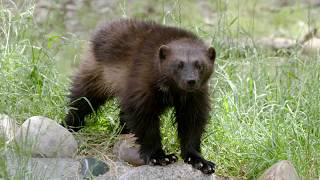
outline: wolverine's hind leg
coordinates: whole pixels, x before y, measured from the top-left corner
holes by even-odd
[[[80,130],[84,125],[84,120],[85,116],[94,112],[102,105],[104,104],[107,98],[108,97],[97,97],[85,91],[80,91],[76,88],[78,87],[72,87],[74,88],[73,92],[71,89],[71,93],[69,97],[70,99],[70,108],[67,115],[65,119],[65,124],[68,128],[73,130],[76,131]]]
[[[120,134],[129,134],[130,132],[129,128],[128,127],[126,122],[125,121],[125,114],[121,109],[119,114],[120,122],[120,127],[121,129]]]
[[[85,116],[94,112],[102,105],[106,102],[107,99],[111,96],[103,85],[103,81],[97,71],[89,71],[88,67],[85,71],[80,71],[73,81],[69,96],[70,101],[69,105],[70,107],[67,115],[63,124],[65,126],[69,129],[76,131],[80,130],[84,125],[84,120]]]

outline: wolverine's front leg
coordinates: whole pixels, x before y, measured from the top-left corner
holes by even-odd
[[[201,137],[204,131],[205,126],[207,122],[209,111],[209,104],[207,94],[202,92],[198,94],[192,94],[190,95],[182,101],[176,103],[175,107],[176,111],[176,120],[178,124],[178,135],[180,140],[181,148],[181,153],[182,157],[186,163],[191,164],[195,168],[200,170],[206,174],[210,174],[215,172],[215,165],[213,162],[206,160],[202,157],[200,149],[201,141]]]
[[[125,97],[121,102],[121,108],[122,114],[121,118],[126,122],[126,126],[130,129],[130,132],[134,133],[137,138],[137,142],[140,146],[140,157],[144,160],[146,164],[157,165],[165,165],[176,162],[178,158],[174,154],[166,155],[162,148],[160,132],[160,123],[159,116],[161,113],[161,109],[150,95],[146,94],[141,94],[137,92]]]

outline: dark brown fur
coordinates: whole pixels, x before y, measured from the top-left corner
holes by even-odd
[[[177,28],[160,25],[153,22],[145,22],[130,20],[121,20],[104,25],[93,36],[88,56],[82,63],[78,72],[73,80],[70,96],[71,108],[66,118],[66,125],[74,130],[78,130],[84,123],[84,117],[101,106],[110,98],[117,97],[120,103],[120,118],[121,124],[125,125],[123,133],[131,132],[136,135],[137,141],[141,146],[140,154],[146,163],[165,165],[176,161],[176,155],[166,155],[162,149],[159,125],[159,117],[167,107],[174,107],[178,126],[178,133],[181,144],[181,152],[184,160],[205,173],[214,173],[214,164],[202,158],[200,151],[201,136],[207,123],[210,107],[208,89],[208,80],[213,71],[215,52],[213,48],[209,48],[193,33]]]

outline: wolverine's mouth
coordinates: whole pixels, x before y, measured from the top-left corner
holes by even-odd
[[[197,90],[198,88],[198,86],[197,85],[193,85],[183,84],[179,87],[182,89],[188,92],[193,92]]]
[[[188,92],[193,92],[197,90],[197,88],[193,87],[187,87],[184,89]]]

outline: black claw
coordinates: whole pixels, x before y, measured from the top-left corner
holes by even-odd
[[[158,157],[154,157],[151,159],[150,160],[150,164],[153,165],[159,165],[163,166],[176,162],[178,158],[173,154],[169,154],[171,155],[162,155]]]
[[[178,158],[176,156],[172,156],[172,160],[175,162],[177,162]]]
[[[202,170],[203,173],[207,174],[211,174],[215,172],[215,170],[211,167],[209,165],[209,167]]]
[[[178,159],[179,158],[175,155],[173,154],[169,154],[171,155],[168,155],[169,160],[172,162],[176,162]]]
[[[194,168],[199,169],[200,169],[204,166],[203,165],[200,161],[199,163],[194,164]]]
[[[190,157],[189,157],[185,159],[185,163],[186,162],[190,164],[195,168],[201,171],[205,174],[211,174],[215,172],[215,164],[202,158],[196,158],[194,159]]]
[[[157,161],[156,159],[151,159],[150,162],[151,165],[156,165]]]

